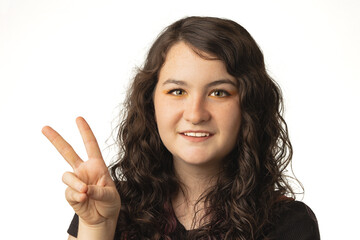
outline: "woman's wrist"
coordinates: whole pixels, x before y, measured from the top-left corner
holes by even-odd
[[[79,218],[78,234],[77,239],[80,240],[113,240],[116,228],[117,223],[117,219],[110,219],[98,224],[94,225],[89,225],[85,223]]]

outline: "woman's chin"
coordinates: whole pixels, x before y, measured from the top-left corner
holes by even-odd
[[[198,153],[197,155],[193,154],[186,156],[174,157],[174,162],[175,166],[178,165],[186,165],[196,167],[208,167],[218,165],[218,161],[216,161],[216,159],[210,157],[206,157],[206,156],[207,155]]]

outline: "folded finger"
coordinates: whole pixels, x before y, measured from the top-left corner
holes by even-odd
[[[83,117],[77,117],[76,122],[83,140],[89,158],[100,159],[102,159],[101,151],[100,150],[96,139],[90,127]]]
[[[60,134],[55,131],[55,130],[48,126],[45,126],[42,130],[42,132],[55,147],[58,151],[63,157],[71,166],[74,170],[76,168],[83,162],[73,149],[70,144],[65,141]]]
[[[77,191],[80,193],[86,193],[87,191],[87,185],[78,178],[74,173],[70,172],[65,172],[62,177],[62,181],[68,186]]]
[[[70,187],[67,187],[65,191],[65,195],[66,199],[69,203],[70,205],[74,205],[74,204],[83,202],[85,201],[87,197],[86,193],[81,193],[77,191]]]

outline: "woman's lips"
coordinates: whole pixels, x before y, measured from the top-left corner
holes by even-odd
[[[207,131],[184,131],[179,134],[187,140],[193,142],[200,142],[205,141],[213,136],[214,135]]]
[[[204,132],[187,132],[183,133],[184,135],[194,137],[207,137],[211,134],[210,133]]]

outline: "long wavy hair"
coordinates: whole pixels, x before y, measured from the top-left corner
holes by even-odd
[[[150,49],[144,64],[137,72],[129,89],[119,126],[117,138],[120,149],[117,161],[110,166],[110,171],[118,188],[122,201],[116,236],[120,239],[169,239],[177,224],[171,204],[171,197],[181,190],[181,184],[175,175],[171,154],[164,146],[159,135],[155,118],[153,99],[153,93],[157,83],[160,70],[164,63],[167,53],[172,46],[180,41],[185,42],[201,57],[213,56],[224,63],[229,74],[238,80],[241,115],[241,126],[235,147],[224,161],[223,168],[214,187],[208,190],[202,198],[207,204],[204,218],[208,219],[201,228],[191,232],[187,239],[269,239],[271,230],[275,222],[278,204],[283,195],[294,197],[294,193],[287,180],[286,169],[292,158],[292,148],[288,135],[287,126],[282,116],[283,110],[282,94],[278,86],[267,73],[262,52],[247,30],[235,22],[230,20],[211,17],[188,17],[177,21],[166,28],[157,38]]]

